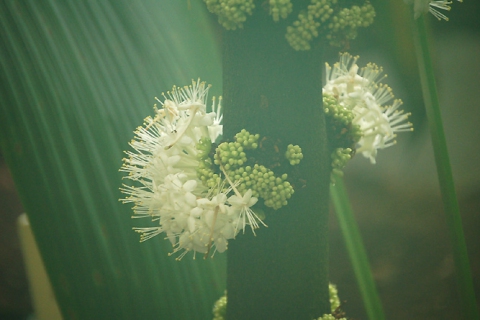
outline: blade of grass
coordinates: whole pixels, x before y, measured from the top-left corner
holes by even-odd
[[[434,72],[429,49],[428,40],[428,36],[423,15],[414,21],[412,13],[412,25],[418,65],[429,128],[431,136],[440,188],[447,224],[452,245],[457,281],[457,287],[460,298],[462,312],[465,319],[479,319],[479,314],[477,309],[472,277],[459,209],[449,157],[441,116]]]
[[[331,198],[333,202],[336,214],[346,245],[362,297],[369,319],[376,320],[381,320],[385,318],[382,306],[369,265],[368,259],[359,230],[354,217],[349,201],[347,192],[342,178],[335,175],[335,184],[330,185]]]

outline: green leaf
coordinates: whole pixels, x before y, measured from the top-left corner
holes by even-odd
[[[480,319],[479,311],[477,306],[472,276],[459,208],[446,140],[441,115],[433,65],[430,53],[427,28],[426,27],[424,17],[420,16],[417,20],[412,19],[412,26],[420,78],[422,87],[423,96],[433,148],[440,190],[442,198],[449,235],[452,245],[453,257],[455,268],[457,287],[461,305],[461,311],[465,319]]]
[[[131,228],[139,223],[130,219],[131,207],[119,203],[122,174],[118,172],[121,160],[136,127],[142,124],[143,118],[153,113],[154,97],[176,85],[186,85],[199,77],[214,85],[213,92],[221,93],[221,76],[220,59],[206,11],[200,1],[191,1],[191,9],[186,1],[51,1],[5,1],[0,4],[1,51],[0,62],[1,89],[0,146],[8,163],[29,218],[63,315],[70,319],[204,319],[211,317],[211,308],[225,288],[225,257],[218,253],[213,260],[192,260],[189,255],[179,262],[167,254],[172,251],[170,242],[159,236],[142,244]]]
[[[330,185],[330,192],[335,211],[345,242],[346,246],[353,268],[366,311],[370,320],[378,320],[385,319],[381,301],[374,281],[367,255],[360,232],[356,223],[345,186],[342,178],[334,174],[335,183]]]

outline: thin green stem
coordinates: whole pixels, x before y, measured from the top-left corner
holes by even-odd
[[[376,320],[380,320],[385,319],[380,298],[377,292],[362,239],[351,209],[347,193],[343,181],[341,177],[335,176],[335,184],[330,186],[331,198],[333,202],[337,218],[339,222],[354,271],[369,319]]]
[[[452,242],[457,282],[457,287],[460,298],[462,312],[465,319],[479,319],[470,267],[455,188],[449,158],[439,105],[434,73],[429,51],[427,30],[426,30],[424,18],[422,16],[412,22],[417,58],[424,100],[432,142],[440,187],[449,233]]]

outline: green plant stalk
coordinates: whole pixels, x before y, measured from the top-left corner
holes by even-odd
[[[449,158],[439,105],[434,73],[429,51],[426,26],[423,16],[413,21],[412,26],[420,77],[424,100],[432,142],[443,204],[447,222],[447,225],[453,248],[453,252],[457,281],[457,288],[460,296],[461,308],[465,319],[479,319],[469,262],[456,193]]]
[[[310,51],[300,52],[293,50],[285,39],[285,28],[272,22],[267,12],[258,11],[245,22],[243,29],[223,32],[223,97],[225,104],[223,138],[231,138],[243,128],[267,138],[262,143],[266,151],[271,140],[273,148],[291,143],[300,145],[304,156],[301,164],[289,176],[296,176],[305,182],[298,180],[294,196],[288,200],[288,205],[278,210],[265,208],[267,228],[258,229],[255,237],[250,231],[230,242],[227,254],[227,290],[228,294],[227,319],[254,320],[274,319],[281,320],[316,318],[330,312],[328,289],[328,236],[330,157],[328,150],[321,91],[324,44],[320,43]]]
[[[385,319],[381,301],[377,292],[374,280],[372,276],[367,256],[360,233],[353,215],[343,180],[341,177],[335,176],[335,184],[331,184],[330,189],[331,198],[333,202],[337,218],[339,222],[354,271],[369,319],[380,320]]]

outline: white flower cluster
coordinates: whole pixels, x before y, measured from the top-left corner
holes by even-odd
[[[362,136],[357,144],[356,151],[361,153],[374,164],[376,160],[377,150],[392,146],[395,142],[396,132],[413,131],[411,122],[405,122],[410,114],[397,109],[402,105],[401,100],[395,99],[392,105],[383,105],[394,98],[391,88],[386,85],[379,83],[385,76],[381,78],[382,69],[375,65],[370,63],[365,67],[360,69],[356,63],[359,57],[353,57],[347,53],[342,53],[340,57],[340,61],[334,64],[333,68],[326,64],[326,83],[323,89],[323,93],[329,94],[337,99],[339,105],[348,110],[352,111],[354,115],[353,124],[359,126],[362,133]]]
[[[197,170],[201,151],[197,146],[201,139],[215,142],[222,133],[221,97],[217,104],[214,97],[211,112],[207,112],[206,103],[209,87],[199,80],[192,82],[191,86],[180,88],[175,87],[163,97],[163,101],[157,99],[161,105],[159,109],[155,106],[155,117],[147,117],[143,126],[135,130],[135,137],[129,144],[135,151],[127,151],[128,158],[123,159],[124,163],[120,170],[129,174],[125,178],[134,181],[137,186],[125,185],[120,190],[129,196],[120,200],[124,203],[134,203],[134,218],[149,217],[158,222],[158,226],[133,229],[141,234],[141,242],[149,239],[164,232],[174,247],[173,253],[181,252],[177,259],[181,259],[189,251],[199,252],[208,255],[211,250],[222,252],[227,249],[228,240],[233,238],[248,225],[253,229],[258,227],[258,222],[263,223],[251,209],[258,199],[252,196],[252,190],[246,190],[243,195],[236,188],[237,183],[226,177],[217,188],[208,188],[197,178]]]

